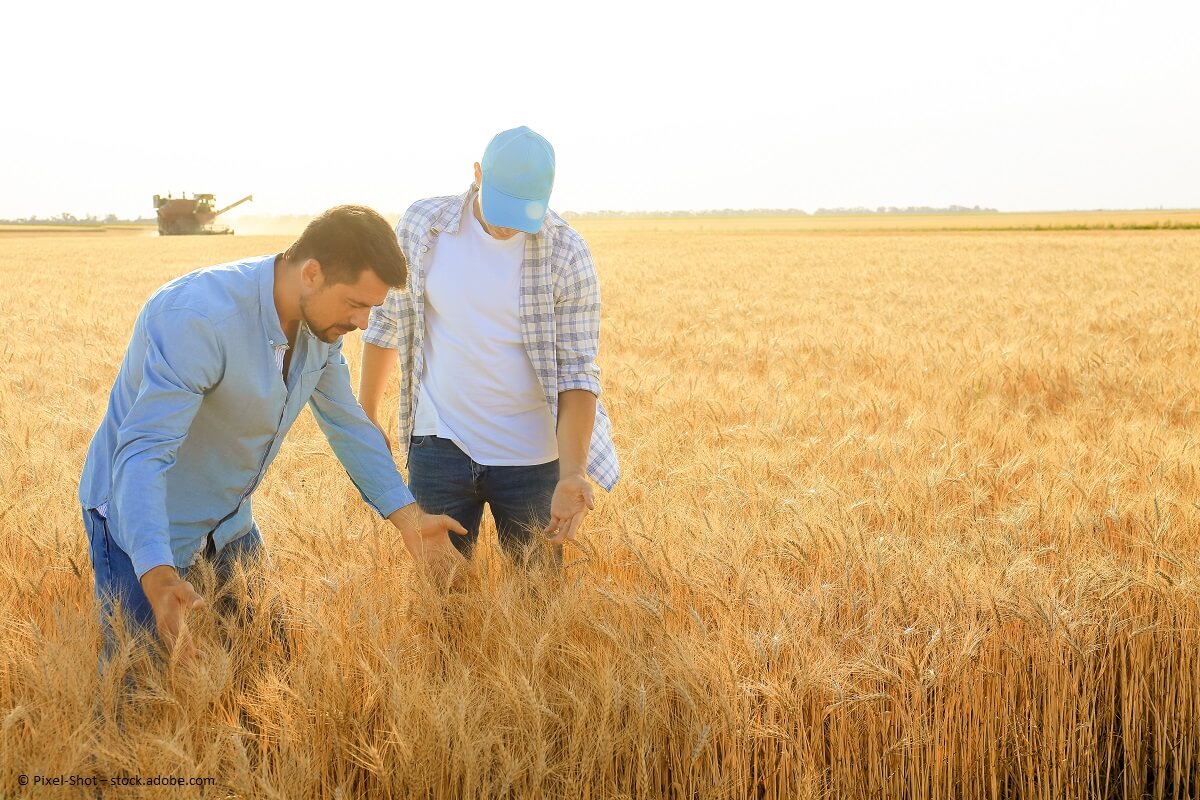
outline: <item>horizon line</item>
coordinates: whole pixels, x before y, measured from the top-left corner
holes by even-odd
[[[811,211],[794,207],[763,207],[654,210],[648,209],[624,210],[620,209],[566,210],[556,213],[565,218],[640,217],[789,216],[973,216],[1031,214],[1178,212],[1191,213],[1200,212],[1200,206],[1184,207],[1153,206],[1116,208],[1007,209],[954,205],[945,207],[923,206],[861,206],[819,207]],[[0,219],[0,224],[57,224],[72,225],[103,224],[112,214],[65,217],[69,212],[57,216],[41,217],[34,215]],[[232,221],[242,219],[278,219],[313,218],[322,211],[242,213],[221,218]],[[116,223],[154,223],[157,217],[144,215],[130,218],[117,217]],[[400,218],[404,211],[380,211],[381,216]]]

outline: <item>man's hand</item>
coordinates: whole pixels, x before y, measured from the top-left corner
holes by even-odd
[[[169,651],[182,662],[191,662],[199,656],[187,630],[186,617],[191,611],[205,607],[206,603],[203,597],[197,593],[191,583],[181,578],[173,566],[161,565],[148,570],[142,577],[140,583],[153,611],[159,636]]]
[[[418,566],[430,566],[438,575],[447,574],[456,567],[467,567],[466,561],[449,539],[449,534],[466,535],[467,531],[460,523],[446,515],[432,515],[424,513],[415,502],[396,511],[388,518],[399,531],[406,547]]]
[[[592,487],[584,475],[576,473],[561,477],[555,489],[551,503],[551,519],[543,534],[553,537],[548,540],[553,544],[560,544],[566,541],[573,541],[588,511],[594,509],[594,499]]]

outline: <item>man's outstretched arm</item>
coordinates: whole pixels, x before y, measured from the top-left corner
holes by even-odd
[[[322,431],[364,500],[396,527],[406,548],[417,562],[443,565],[446,561],[457,562],[463,559],[449,540],[449,533],[466,534],[465,528],[448,516],[423,514],[396,467],[383,434],[370,420],[351,391],[348,368],[339,343],[331,349],[328,361],[310,400],[310,406]]]
[[[182,655],[189,658],[195,651],[183,635],[187,613],[204,605],[204,600],[176,570],[169,540],[169,521],[166,508],[166,473],[172,466],[206,392],[223,376],[224,355],[215,328],[204,316],[188,310],[178,309],[148,313],[135,329],[134,337],[143,337],[137,344],[144,347],[142,382],[136,399],[121,423],[113,456],[113,486],[110,511],[117,523],[111,531],[119,547],[128,554],[153,613],[160,638],[172,650],[178,644]]]
[[[588,458],[600,391],[600,371],[596,361],[599,346],[601,298],[596,270],[589,250],[581,239],[576,242],[573,256],[557,280],[555,288],[555,348],[558,388],[557,438],[560,462],[560,478],[552,498],[550,523],[546,529],[555,544],[575,538],[588,511],[594,508],[593,490],[587,476]]]

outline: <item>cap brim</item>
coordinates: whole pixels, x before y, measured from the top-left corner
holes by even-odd
[[[548,199],[529,199],[514,197],[494,188],[484,178],[481,188],[481,209],[485,220],[492,226],[514,229],[533,234],[541,229],[548,205]]]

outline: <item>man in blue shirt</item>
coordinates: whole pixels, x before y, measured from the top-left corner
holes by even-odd
[[[407,549],[417,560],[443,564],[458,557],[447,532],[466,533],[450,516],[423,514],[398,472],[383,435],[368,419],[352,393],[340,336],[366,326],[371,307],[382,304],[390,288],[405,286],[408,265],[387,222],[370,208],[340,205],[315,219],[287,252],[196,270],[163,286],[152,295],[139,314],[103,420],[90,445],[81,479],[80,496],[105,627],[106,655],[115,641],[109,619],[115,602],[119,602],[130,629],[156,630],[166,645],[193,654],[183,634],[186,614],[205,602],[185,578],[188,568],[204,555],[227,567],[230,555],[254,555],[262,546],[251,512],[251,497],[306,402],[364,500],[397,528]]]

